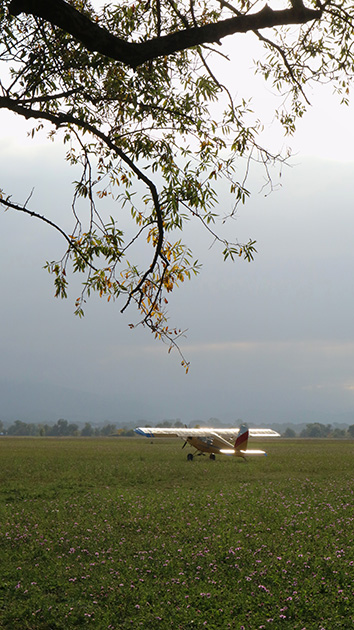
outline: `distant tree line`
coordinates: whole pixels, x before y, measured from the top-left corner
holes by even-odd
[[[117,430],[116,424],[108,424],[99,427],[87,422],[81,428],[78,424],[70,423],[64,419],[60,419],[53,425],[38,423],[28,423],[18,420],[6,428],[0,419],[0,432],[2,435],[15,436],[34,436],[57,437],[73,436],[92,437],[98,437],[107,436],[114,434],[121,436],[131,436],[135,435],[133,429],[122,428]]]
[[[292,428],[287,428],[283,434],[283,437],[290,438],[298,437],[303,438],[339,438],[354,439],[354,424],[349,426],[347,429],[335,428],[330,424],[325,425],[318,422],[313,423],[308,423],[305,428],[304,427],[298,435]]]
[[[156,424],[156,427],[163,428],[169,428],[173,427],[178,428],[183,428],[186,426],[185,425],[181,420],[177,419],[176,421],[172,420],[165,420]]]
[[[11,436],[33,436],[56,437],[74,436],[79,437],[98,437],[113,435],[121,437],[132,437],[136,436],[132,428],[117,428],[115,424],[108,423],[102,426],[94,426],[87,421],[82,427],[74,423],[70,423],[64,419],[60,419],[53,425],[38,423],[27,423],[20,420],[17,420],[7,428],[0,419],[0,434]],[[282,433],[282,437],[289,438],[329,438],[354,439],[354,424],[344,428],[332,427],[331,424],[322,424],[318,422],[308,423],[298,434],[294,429],[289,427]],[[156,424],[156,427],[160,427],[167,428],[172,427],[181,428],[186,426],[180,419],[176,420],[165,420]]]

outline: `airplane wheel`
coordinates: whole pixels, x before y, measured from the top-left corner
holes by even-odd
[[[193,455],[192,453],[188,453],[187,456],[187,461],[192,461],[193,459]]]
[[[215,461],[216,457],[215,459],[215,455],[216,454],[212,453],[210,455],[210,460],[211,460]]]

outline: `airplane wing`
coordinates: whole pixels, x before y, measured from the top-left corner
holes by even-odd
[[[184,438],[191,434],[191,429],[183,429],[185,428],[180,429],[176,428],[144,427],[139,427],[134,430],[137,434],[150,438],[154,438],[159,437],[163,438],[174,437],[179,437]]]
[[[224,445],[230,446],[230,442],[233,442],[239,434],[239,428],[223,429],[225,428],[216,429],[211,427],[191,428],[187,428],[141,427],[135,428],[135,433],[150,438],[167,438],[178,437],[182,439],[186,439],[189,437],[201,437],[217,439],[221,441]],[[251,437],[278,437],[281,435],[272,429],[256,429],[249,429],[249,433]]]
[[[167,438],[178,437],[182,439],[186,439],[189,437],[203,437],[207,438],[212,437],[219,437],[225,445],[230,443],[226,440],[231,440],[237,436],[239,429],[216,430],[210,427],[194,428],[183,428],[139,427],[135,429],[135,433],[150,438]]]
[[[280,437],[279,433],[271,429],[267,429],[257,428],[254,429],[250,428],[249,431],[249,435],[252,437]]]

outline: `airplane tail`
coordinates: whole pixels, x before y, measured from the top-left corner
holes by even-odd
[[[245,425],[241,425],[239,432],[239,433],[235,442],[235,446],[234,447],[236,451],[246,451],[247,449],[248,440],[249,436],[249,431],[247,426]]]
[[[241,457],[246,461],[245,455],[255,456],[260,455],[267,455],[266,451],[260,450],[251,450],[247,449],[248,440],[249,436],[249,428],[245,425],[241,425],[235,444],[234,448],[236,453],[234,453],[237,457]]]

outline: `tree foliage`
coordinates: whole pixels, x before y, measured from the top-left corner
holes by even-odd
[[[61,233],[67,244],[62,259],[46,263],[54,277],[56,296],[67,297],[69,270],[83,275],[82,291],[76,300],[75,312],[82,317],[86,299],[94,290],[109,300],[120,299],[122,312],[134,303],[140,313],[138,322],[150,328],[155,336],[175,346],[182,331],[169,327],[166,310],[170,291],[200,270],[190,248],[183,243],[180,235],[187,221],[198,221],[220,245],[224,258],[253,260],[256,242],[239,243],[236,237],[221,237],[218,226],[227,216],[218,206],[217,191],[220,181],[225,181],[233,202],[231,216],[247,198],[246,178],[235,166],[243,159],[246,175],[252,160],[262,161],[266,168],[270,161],[284,158],[272,154],[257,142],[261,122],[249,124],[249,104],[243,99],[236,101],[212,69],[215,59],[224,54],[219,42],[227,35],[250,32],[264,44],[265,55],[256,62],[256,69],[283,96],[277,115],[286,133],[293,133],[297,116],[302,116],[307,105],[306,86],[311,81],[331,81],[343,102],[347,102],[353,71],[353,4],[348,0],[310,1],[294,0],[269,6],[247,0],[190,0],[124,0],[99,7],[85,0],[0,0],[1,49],[0,107],[33,121],[33,135],[43,129],[51,139],[59,138],[66,144],[68,162],[81,169],[73,191],[73,229],[68,233],[47,209],[34,208],[11,196],[14,191],[2,190],[0,200],[4,207],[40,218]],[[126,228],[126,215],[132,218],[130,229]]]
[[[71,423],[64,419],[59,419],[54,425],[50,425],[41,423],[29,423],[17,420],[6,429],[0,420],[0,433],[10,436],[31,436],[54,437],[67,437],[72,436],[76,437],[80,436],[85,437],[101,437],[110,436],[117,433],[117,429],[115,424],[106,424],[103,426],[97,426],[93,427],[90,423],[86,422],[84,426],[80,429],[79,424]],[[125,429],[121,429],[119,433],[122,436],[134,434],[133,430]]]
[[[348,428],[348,433],[351,438],[354,439],[354,425],[350,425]]]

